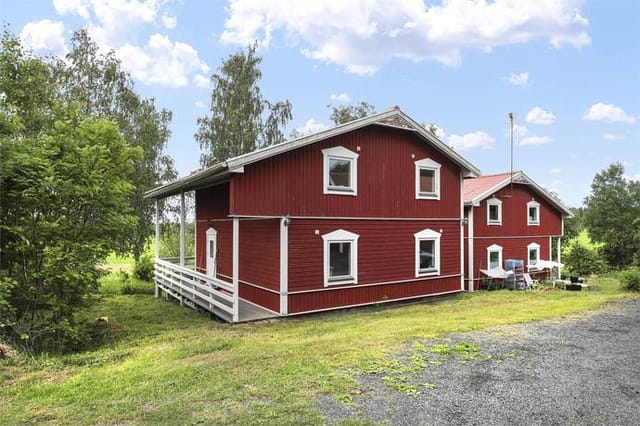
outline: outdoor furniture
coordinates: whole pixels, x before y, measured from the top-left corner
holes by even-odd
[[[535,287],[539,282],[538,280],[534,280],[529,273],[524,273],[525,289],[534,289]]]

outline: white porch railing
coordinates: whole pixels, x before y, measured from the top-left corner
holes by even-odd
[[[157,288],[163,290],[167,294],[179,300],[181,304],[185,303],[193,307],[198,306],[230,322],[238,322],[239,305],[237,295],[232,284],[162,259],[155,258],[155,281]]]

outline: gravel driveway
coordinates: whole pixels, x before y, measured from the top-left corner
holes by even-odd
[[[450,335],[437,340],[416,342],[398,357],[405,370],[387,366],[384,371],[357,377],[361,384],[354,394],[352,404],[346,405],[327,397],[320,401],[320,408],[330,424],[350,420],[397,425],[460,424],[496,425],[500,424],[579,425],[640,425],[640,300],[629,300],[610,305],[604,310],[584,318],[534,322],[521,325],[495,328],[487,331]]]

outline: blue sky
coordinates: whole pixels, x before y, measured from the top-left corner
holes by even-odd
[[[348,1],[216,0],[136,0],[2,0],[0,20],[38,54],[64,55],[73,31],[85,26],[102,49],[114,49],[134,79],[140,94],[156,98],[158,106],[173,110],[172,135],[168,150],[181,175],[198,168],[199,148],[194,139],[197,117],[208,114],[211,89],[207,81],[225,57],[254,40],[259,41],[263,75],[261,86],[264,96],[271,101],[290,99],[294,116],[286,131],[315,131],[330,126],[328,106],[368,101],[380,111],[396,105],[420,122],[434,123],[442,130],[440,137],[487,174],[508,171],[510,166],[508,112],[515,114],[514,165],[544,187],[555,191],[568,206],[581,206],[595,174],[616,161],[624,163],[628,179],[640,179],[640,1],[521,0],[515,1],[357,0]]]

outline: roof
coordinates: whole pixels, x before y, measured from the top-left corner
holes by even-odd
[[[464,177],[480,176],[480,172],[477,168],[398,108],[394,107],[388,110],[359,119],[325,130],[241,155],[213,165],[203,170],[196,171],[186,176],[169,183],[153,189],[145,193],[144,198],[162,198],[177,194],[184,191],[189,191],[213,185],[228,180],[231,173],[242,172],[244,166],[340,135],[371,125],[379,125],[397,128],[413,132],[419,136],[424,142],[429,144],[456,164],[462,168]]]
[[[468,178],[464,179],[464,205],[477,205],[483,200],[489,197],[494,193],[512,183],[529,185],[533,191],[537,193],[563,214],[566,217],[573,217],[572,213],[562,202],[531,179],[523,171],[517,171],[512,173],[510,172]]]

